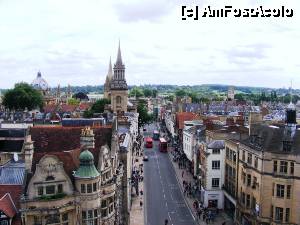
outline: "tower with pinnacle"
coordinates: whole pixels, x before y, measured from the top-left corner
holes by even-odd
[[[111,110],[115,113],[119,114],[122,113],[127,112],[128,94],[128,88],[127,83],[125,77],[125,66],[122,61],[121,51],[120,46],[120,41],[119,44],[117,58],[116,62],[114,65],[113,71],[113,75],[112,79],[110,83],[110,92],[111,106]]]
[[[104,98],[109,99],[111,98],[110,89],[111,82],[113,77],[113,73],[112,69],[111,58],[110,58],[108,71],[105,82],[104,87]]]

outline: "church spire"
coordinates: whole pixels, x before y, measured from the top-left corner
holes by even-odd
[[[107,77],[111,79],[113,74],[111,60],[111,56],[110,58],[109,65]]]
[[[116,65],[118,65],[122,66],[123,65],[122,60],[121,52],[120,45],[120,41],[119,39],[119,44],[117,58]]]

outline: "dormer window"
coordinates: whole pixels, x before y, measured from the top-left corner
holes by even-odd
[[[291,152],[292,148],[292,142],[290,141],[283,141],[283,151],[286,152]]]

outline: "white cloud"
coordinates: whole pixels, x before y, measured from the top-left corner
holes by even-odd
[[[202,18],[198,21],[181,21],[181,4],[191,5],[195,1],[163,0],[129,0],[125,2],[121,0],[109,1],[85,0],[29,0],[25,1],[17,0],[1,0],[0,8],[0,88],[12,87],[15,82],[22,81],[32,82],[39,68],[51,86],[61,85],[102,84],[106,75],[108,62],[110,55],[115,62],[118,41],[120,37],[123,59],[126,65],[126,75],[128,84],[153,83],[187,84],[220,83],[239,85],[273,86],[278,87],[287,86],[292,77],[296,88],[300,88],[300,69],[298,60],[300,49],[298,42],[300,35],[299,24],[300,2],[296,0],[286,1],[268,0],[263,3],[264,7],[276,8],[282,5],[294,8],[294,18],[266,18],[248,19],[234,18]],[[250,0],[233,0],[229,3],[234,7],[256,7],[262,1]],[[199,1],[200,8],[210,5],[214,7],[221,7],[228,5],[228,1]]]

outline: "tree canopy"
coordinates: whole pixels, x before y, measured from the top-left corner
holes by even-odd
[[[132,97],[136,96],[138,98],[144,96],[144,93],[142,89],[138,87],[135,87],[131,89],[129,93],[129,96]]]
[[[80,101],[79,99],[71,98],[67,100],[69,101],[67,103],[70,105],[79,105]]]
[[[84,116],[85,118],[89,118],[93,117],[94,113],[103,113],[104,111],[105,106],[106,104],[110,104],[110,100],[104,98],[99,100],[98,100],[94,103],[90,109],[84,112]]]
[[[139,102],[137,107],[137,111],[139,114],[139,122],[138,120],[139,127],[145,125],[143,124],[150,123],[153,119],[153,115],[148,113],[148,110],[145,104],[146,103],[140,102]]]
[[[26,109],[31,110],[40,107],[40,109],[43,105],[43,98],[41,93],[28,84],[26,83],[17,83],[14,88],[9,90],[4,94],[3,101],[3,105],[9,109],[12,110],[24,110]]]

